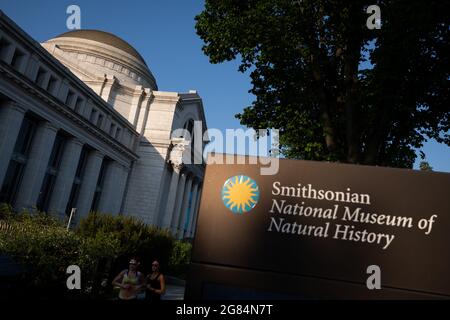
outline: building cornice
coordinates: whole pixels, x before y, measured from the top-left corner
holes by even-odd
[[[198,94],[196,93],[181,93],[179,94],[180,100],[180,106],[182,106],[181,111],[184,107],[183,104],[187,103],[191,103],[196,104],[199,110],[200,115],[203,122],[204,128],[204,130],[207,130],[206,119],[204,112],[203,104],[202,100]]]
[[[98,58],[113,63],[113,65],[119,65],[145,79],[153,88],[157,89],[156,79],[147,68],[147,66],[136,60],[130,55],[128,53],[104,43],[99,44],[98,42],[87,39],[71,38],[70,37],[64,38],[58,38],[60,37],[51,39],[46,42],[47,44],[56,45],[62,51],[66,53],[75,53]],[[120,54],[122,58],[117,57],[117,51],[120,50]],[[129,77],[130,75],[118,70],[122,74]]]
[[[87,131],[96,136],[96,138],[102,141],[120,153],[125,155],[134,159],[139,159],[138,155],[121,143],[111,137],[105,132],[92,124],[88,120],[65,105],[60,101],[45,90],[39,87],[25,76],[19,73],[4,62],[0,60],[0,73],[4,75],[32,95],[36,97],[49,106],[56,110],[67,118],[71,120],[79,127]]]
[[[54,68],[62,77],[69,81],[72,86],[76,87],[79,91],[84,93],[88,99],[90,98],[102,112],[108,113],[113,113],[118,123],[119,123],[130,130],[134,136],[139,136],[139,134],[129,122],[119,112],[115,110],[86,84],[74,74],[55,57],[50,54],[42,45],[33,39],[20,28],[17,24],[4,14],[4,12],[0,10],[0,24],[12,34],[28,46],[31,54],[35,53],[43,60]]]
[[[171,92],[153,91],[154,99],[155,102],[171,104],[176,104],[179,102],[180,98],[178,94],[178,93]]]

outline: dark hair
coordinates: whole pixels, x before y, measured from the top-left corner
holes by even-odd
[[[161,267],[162,269],[161,263],[159,259],[155,258],[156,259],[152,259],[151,266],[152,267],[154,262],[157,262],[158,264],[158,269],[161,273]]]

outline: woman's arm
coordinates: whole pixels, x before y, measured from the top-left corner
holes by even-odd
[[[145,290],[147,282],[147,280],[143,275],[143,274],[139,272],[138,275],[138,283],[136,287],[136,288],[138,291],[142,291]]]
[[[165,286],[165,280],[163,275],[161,274],[159,278],[160,280],[160,285],[161,289],[155,289],[151,288],[150,290],[160,295],[163,295],[164,294],[166,289]]]
[[[124,288],[121,282],[122,282],[124,274],[125,274],[125,271],[120,272],[117,276],[116,276],[112,282],[113,287],[114,286],[117,286],[121,288]]]
[[[161,288],[160,293],[161,295],[165,294],[166,289],[165,286],[165,280],[163,275],[161,273],[160,280],[160,284]]]

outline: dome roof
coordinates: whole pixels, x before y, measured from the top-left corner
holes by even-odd
[[[117,36],[113,34],[98,30],[94,30],[83,29],[79,30],[75,30],[64,33],[55,37],[56,38],[68,37],[75,38],[80,38],[99,42],[115,47],[124,51],[138,59],[147,66],[146,62],[138,52],[137,50],[132,47],[129,43]]]
[[[55,57],[63,56],[65,58],[75,60],[75,64],[67,67],[81,67],[100,78],[106,75],[110,75],[114,76],[121,81],[135,85],[139,85],[154,90],[158,90],[155,78],[141,55],[128,42],[113,34],[104,31],[81,29],[66,32],[47,41],[42,45],[48,48]],[[51,48],[52,45],[56,46],[57,50]],[[69,61],[62,59],[63,64]]]

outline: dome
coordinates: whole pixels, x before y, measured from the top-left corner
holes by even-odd
[[[156,81],[145,61],[138,51],[131,46],[128,42],[113,34],[98,30],[86,30],[82,29],[67,32],[57,36],[45,42],[45,44],[53,44],[64,52],[64,56],[69,56],[78,60],[77,65],[83,67],[84,64],[88,71],[96,73],[100,78],[106,74],[113,75],[122,81],[150,88],[157,91]]]
[[[56,38],[62,38],[66,37],[86,39],[103,43],[114,47],[122,50],[128,53],[138,59],[147,66],[146,62],[138,52],[129,43],[115,35],[110,33],[98,30],[76,30],[67,32],[55,37]]]

